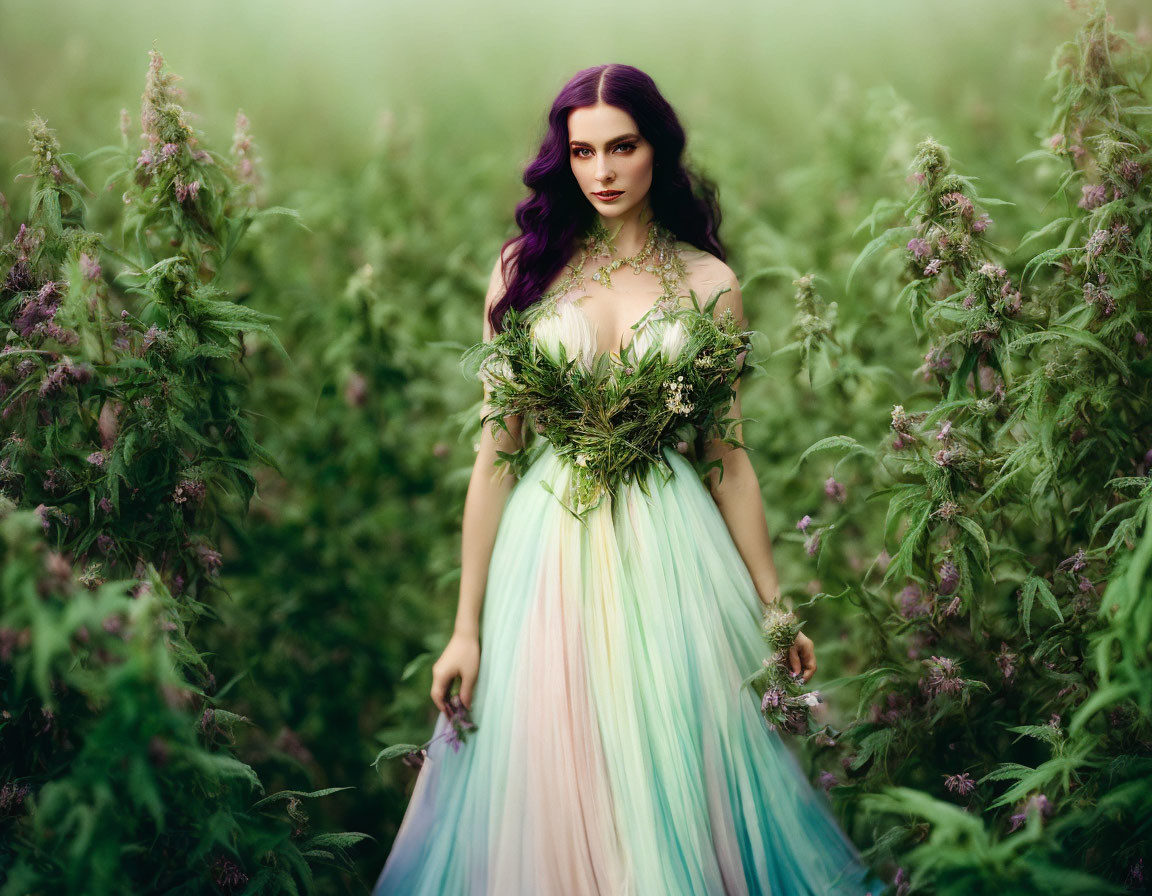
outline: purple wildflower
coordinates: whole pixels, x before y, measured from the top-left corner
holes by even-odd
[[[87,462],[97,467],[103,467],[106,461],[106,454],[102,451],[96,451],[89,454],[86,458]]]
[[[22,813],[25,799],[30,791],[30,786],[22,784],[18,785],[11,781],[6,783],[0,790],[0,816],[14,816]]]
[[[226,856],[218,856],[211,868],[213,883],[220,889],[228,893],[238,892],[248,884],[249,878],[236,863]]]
[[[931,245],[927,240],[918,237],[912,239],[908,242],[906,247],[908,251],[912,253],[915,260],[919,260],[923,257],[931,253]]]
[[[940,581],[939,588],[939,592],[943,595],[951,594],[955,589],[960,577],[958,569],[952,561],[948,560],[941,565],[938,570],[938,574]]]
[[[1080,548],[1071,556],[1062,561],[1057,566],[1058,570],[1069,568],[1073,572],[1080,572],[1086,564],[1086,555],[1084,549]]]
[[[804,545],[806,553],[810,556],[815,556],[819,547],[820,533],[817,532],[807,538]]]
[[[1000,650],[996,657],[996,661],[1005,680],[1010,682],[1015,673],[1015,662],[1018,658],[1016,654],[1010,650],[1008,644],[1002,641]]]
[[[923,595],[920,586],[914,582],[904,588],[898,596],[900,603],[900,616],[909,619],[927,615],[930,611],[930,606],[922,600]]]
[[[920,686],[930,698],[943,694],[961,692],[964,687],[964,681],[959,676],[959,670],[957,664],[951,659],[933,655],[927,660],[921,661],[927,668],[927,676],[920,680]]]
[[[187,504],[191,506],[198,506],[202,503],[206,493],[206,487],[202,481],[185,478],[180,481],[174,490],[172,498],[173,502],[179,504]]]
[[[824,490],[826,495],[841,503],[845,502],[846,496],[846,489],[844,485],[836,480],[834,477],[830,476],[824,483]]]
[[[1082,196],[1078,203],[1079,207],[1087,210],[1091,210],[1099,207],[1107,202],[1107,196],[1105,187],[1099,184],[1093,185],[1086,184],[1082,186]]]
[[[806,514],[797,522],[796,527],[802,531],[806,531],[807,527],[811,524],[811,519],[809,515]]]
[[[937,256],[931,260],[925,267],[923,270],[923,276],[933,276],[939,273],[943,264],[943,260]]]
[[[165,335],[165,331],[152,324],[145,334],[142,343],[143,350],[146,351],[154,344]]]
[[[772,687],[765,692],[762,699],[761,706],[761,711],[767,711],[769,707],[778,708],[786,696],[784,692],[778,688]]]
[[[1086,253],[1093,258],[1097,257],[1102,254],[1107,247],[1111,239],[1112,235],[1109,230],[1101,229],[1097,229],[1090,237],[1084,248]]]
[[[85,252],[81,252],[79,259],[79,266],[85,278],[91,281],[96,281],[100,279],[101,275],[101,267],[97,259],[89,255]]]
[[[967,772],[962,774],[945,775],[945,785],[947,789],[963,796],[972,792],[976,788],[976,783]]]
[[[972,201],[962,193],[957,191],[953,191],[940,197],[940,202],[943,207],[948,208],[954,208],[962,217],[970,219],[974,212],[974,207]]]
[[[1017,830],[1026,820],[1030,811],[1037,811],[1043,819],[1050,816],[1054,807],[1045,795],[1041,793],[1028,798],[1018,813],[1011,816],[1009,832]]]
[[[222,566],[222,557],[220,553],[203,544],[196,545],[197,560],[208,575],[213,575],[217,573]]]

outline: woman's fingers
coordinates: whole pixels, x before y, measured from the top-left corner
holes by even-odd
[[[804,673],[803,677],[805,682],[809,681],[813,676],[817,668],[813,641],[808,639],[800,645],[800,652],[803,665]]]
[[[433,683],[431,691],[431,699],[437,707],[440,712],[447,713],[446,700],[448,691],[455,674],[451,674],[437,670],[434,666],[433,671]]]

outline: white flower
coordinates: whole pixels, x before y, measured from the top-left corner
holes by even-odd
[[[487,357],[481,365],[479,372],[479,377],[483,383],[491,389],[496,389],[513,378],[513,371],[506,357],[494,354]]]
[[[656,307],[640,324],[629,347],[633,352],[633,357],[640,362],[655,345],[659,345],[662,358],[665,363],[670,363],[678,357],[688,340],[688,333],[682,322],[673,316],[666,313],[662,307]]]
[[[819,702],[818,692],[813,691],[802,695],[802,699],[808,706],[816,706]]]
[[[540,316],[533,328],[533,336],[540,350],[555,363],[559,365],[562,353],[570,361],[576,358],[586,373],[591,370],[596,350],[596,339],[592,324],[588,317],[572,303],[560,303]]]
[[[687,343],[689,335],[685,325],[677,318],[669,325],[664,327],[663,339],[661,345],[661,352],[663,361],[670,364],[678,358]]]

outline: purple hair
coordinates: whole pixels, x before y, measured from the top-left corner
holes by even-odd
[[[494,334],[501,331],[505,314],[510,307],[522,311],[537,300],[571,257],[577,237],[591,226],[597,213],[580,189],[570,168],[568,118],[569,111],[601,102],[621,109],[631,115],[641,134],[654,148],[654,171],[648,200],[655,219],[679,239],[724,260],[726,255],[717,233],[722,218],[715,184],[684,165],[685,133],[674,111],[649,75],[628,64],[607,64],[581,70],[561,89],[548,114],[548,130],[536,158],[526,169],[522,180],[532,193],[516,207],[515,218],[522,232],[502,245],[504,294],[491,310],[490,319]],[[514,258],[513,275],[509,281],[508,262]]]

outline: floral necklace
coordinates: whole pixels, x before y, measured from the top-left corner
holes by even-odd
[[[552,290],[546,294],[545,298],[563,294],[584,284],[584,269],[589,259],[610,259],[607,263],[600,265],[592,275],[592,279],[611,289],[611,274],[627,264],[638,274],[644,272],[657,274],[663,289],[662,298],[675,296],[677,287],[687,277],[687,271],[676,245],[675,235],[654,220],[650,223],[646,239],[640,251],[631,256],[613,258],[616,251],[613,235],[598,218],[581,239],[581,255],[578,261],[568,266],[571,272]]]

